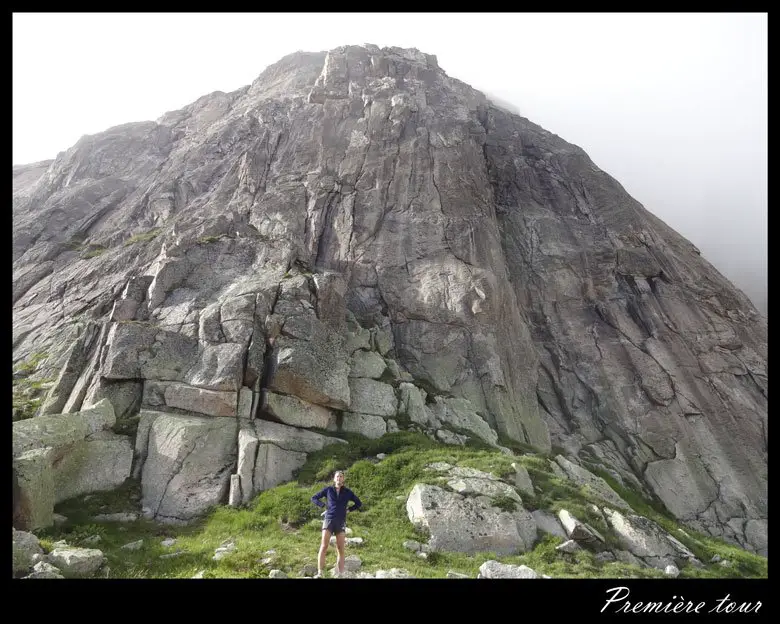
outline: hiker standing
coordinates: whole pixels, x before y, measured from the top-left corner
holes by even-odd
[[[360,509],[363,502],[348,488],[344,484],[345,477],[343,471],[337,471],[334,475],[334,485],[326,487],[312,497],[311,501],[319,507],[326,507],[324,514],[321,543],[318,555],[318,571],[315,578],[321,578],[324,572],[326,557],[331,535],[335,533],[338,554],[337,565],[337,576],[344,573],[344,552],[346,521],[346,513]],[[327,501],[327,506],[319,500],[325,497]],[[355,503],[350,507],[346,507],[350,501]]]

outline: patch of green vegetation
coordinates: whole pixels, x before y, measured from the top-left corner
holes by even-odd
[[[701,562],[708,564],[716,554],[731,563],[732,569],[731,574],[741,577],[754,578],[765,578],[768,573],[768,563],[767,559],[688,528],[682,528],[679,524],[663,506],[660,501],[648,500],[633,490],[622,485],[609,473],[598,466],[588,465],[589,470],[606,481],[608,485],[640,515],[652,520],[685,545]],[[681,572],[681,577],[700,578],[719,578],[723,576],[722,566],[718,564],[700,568],[686,566]]]
[[[161,228],[154,228],[146,232],[135,235],[131,237],[124,242],[125,247],[132,245],[139,242],[147,242],[152,240],[158,236],[162,232]]]
[[[508,496],[504,495],[500,495],[493,498],[492,501],[494,506],[504,511],[510,512],[514,512],[518,510],[518,506],[517,501]]]
[[[555,512],[566,505],[575,506],[584,505],[580,491],[571,481],[558,477],[549,471],[532,466],[525,465],[530,477],[536,488],[540,490],[537,497],[537,502],[540,508]]]
[[[83,259],[88,259],[100,256],[109,249],[101,245],[90,245],[88,249],[81,257]]]
[[[275,568],[297,578],[305,564],[315,565],[321,534],[321,509],[312,504],[309,497],[330,483],[335,469],[346,470],[346,484],[362,499],[364,510],[347,516],[352,536],[364,538],[363,546],[347,545],[347,554],[359,555],[364,571],[401,567],[417,578],[444,578],[449,569],[475,578],[481,564],[490,559],[528,567],[555,578],[661,578],[664,572],[616,562],[602,563],[588,549],[569,554],[555,550],[563,539],[545,534],[530,552],[509,556],[486,552],[475,554],[430,552],[426,560],[402,546],[405,540],[427,541],[427,537],[408,520],[406,500],[415,483],[439,483],[444,473],[425,469],[428,464],[440,462],[478,469],[498,475],[507,474],[513,460],[523,464],[543,491],[535,498],[539,506],[552,511],[564,507],[607,536],[608,532],[598,514],[589,508],[586,492],[556,477],[545,459],[538,456],[509,457],[497,451],[439,444],[422,434],[403,431],[372,440],[353,434],[344,436],[350,444],[334,444],[310,454],[304,466],[292,476],[295,480],[262,492],[244,507],[220,506],[189,526],[160,525],[142,518],[130,523],[97,522],[94,515],[126,511],[140,512],[141,495],[137,480],[128,480],[121,489],[63,502],[55,510],[69,518],[65,524],[39,533],[48,548],[60,538],[76,545],[89,545],[96,534],[101,540],[89,547],[101,548],[108,558],[111,578],[189,578],[201,570],[204,578],[264,578]],[[758,568],[750,554],[718,544],[720,555],[734,563],[732,568],[713,566],[703,570],[684,568],[681,575],[692,577],[766,576],[766,565]],[[222,559],[214,560],[215,550],[231,540],[237,548]],[[125,550],[121,546],[141,539],[144,544],[137,550]],[[512,499],[494,498],[495,505],[508,510]],[[328,567],[335,565],[335,548],[328,550]],[[161,543],[166,536],[177,539],[174,545],[166,548]],[[528,508],[527,495],[522,495],[524,507]],[[387,455],[381,461],[375,456],[381,453]],[[164,557],[179,551],[179,556]]]
[[[64,244],[65,251],[74,251],[81,252],[87,248],[85,244],[85,238],[83,234],[72,237]]]
[[[533,497],[523,493],[522,499],[524,506],[527,510],[542,509],[558,517],[560,510],[566,510],[579,520],[591,526],[605,539],[605,549],[620,548],[618,540],[598,509],[594,508],[594,504],[604,504],[588,486],[580,486],[569,480],[555,475],[548,460],[542,457],[524,456],[517,461],[526,468],[537,491]]]
[[[625,501],[636,511],[642,515],[652,514],[658,519],[671,524],[676,527],[677,523],[672,518],[661,502],[656,500],[649,500],[632,489],[624,486],[613,477],[610,473],[599,466],[588,462],[585,467],[595,475],[600,477]]]
[[[371,457],[381,453],[398,453],[402,451],[412,449],[423,450],[443,447],[434,442],[425,435],[411,432],[396,432],[375,440],[365,438],[357,434],[344,433],[339,436],[347,441],[347,445],[339,444],[329,445],[319,451],[309,454],[307,461],[297,473],[298,482],[304,484],[311,484],[318,480],[329,479],[335,470],[344,469],[357,461],[366,457]]]
[[[28,358],[14,367],[14,373],[23,376],[28,376],[36,371],[38,367],[48,356],[48,352],[36,352],[28,357]]]
[[[16,385],[14,387],[12,402],[12,421],[19,421],[28,419],[34,417],[40,408],[42,403],[42,397],[36,397],[30,398],[25,396],[21,393],[17,394]]]
[[[39,539],[39,543],[41,547],[45,554],[49,553],[54,549],[53,542],[49,539],[43,537]]]
[[[23,420],[34,417],[40,408],[44,398],[45,392],[54,379],[50,378],[32,378],[32,375],[38,371],[40,366],[48,357],[48,352],[36,352],[25,360],[14,367],[12,379],[12,421]]]

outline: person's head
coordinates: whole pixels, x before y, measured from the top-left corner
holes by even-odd
[[[344,472],[340,470],[335,472],[334,477],[334,484],[338,487],[339,487],[343,486],[345,478]]]

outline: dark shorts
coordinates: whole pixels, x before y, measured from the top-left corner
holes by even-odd
[[[332,519],[325,519],[322,526],[322,530],[329,530],[334,535],[345,532],[346,525],[345,521],[341,521]]]

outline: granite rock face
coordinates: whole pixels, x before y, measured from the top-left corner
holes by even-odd
[[[267,69],[250,85],[231,93],[214,92],[155,121],[129,123],[83,139],[51,161],[13,168],[13,357],[16,364],[46,353],[34,375],[57,380],[44,401],[49,413],[72,412],[108,396],[118,415],[144,407],[196,418],[274,419],[258,408],[271,336],[278,364],[269,389],[360,422],[381,433],[381,418],[400,426],[476,437],[495,446],[500,436],[547,450],[554,444],[585,461],[602,465],[618,480],[658,496],[677,517],[695,527],[756,550],[766,549],[767,489],[767,323],[750,302],[706,261],[689,242],[651,214],[575,145],[491,103],[483,94],[446,74],[433,56],[412,50],[365,45],[289,55]]]

